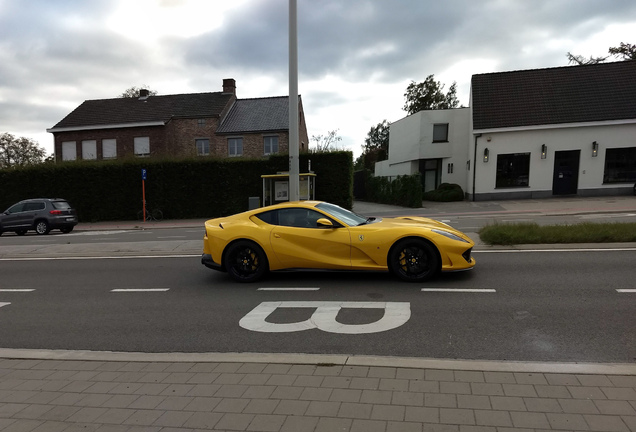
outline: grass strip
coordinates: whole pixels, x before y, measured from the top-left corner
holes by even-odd
[[[636,242],[636,223],[591,223],[587,222],[578,224],[554,225],[541,226],[536,223],[497,223],[482,227],[478,233],[481,239],[485,244],[492,245],[539,244],[574,243],[600,243],[623,242]]]

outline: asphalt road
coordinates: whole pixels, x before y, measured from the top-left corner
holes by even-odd
[[[560,251],[475,252],[478,263],[474,271],[443,275],[431,283],[418,285],[400,282],[388,274],[299,272],[274,274],[258,284],[235,284],[224,274],[204,268],[197,257],[112,258],[23,261],[0,261],[0,348],[68,349],[159,352],[246,352],[366,354],[371,355],[475,359],[543,361],[633,362],[636,358],[636,293],[616,291],[636,289],[633,268],[636,250],[623,251]]]

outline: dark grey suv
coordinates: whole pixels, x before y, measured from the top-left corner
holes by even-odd
[[[20,201],[9,208],[0,215],[0,236],[3,232],[12,231],[20,235],[24,235],[29,230],[35,230],[37,234],[48,234],[51,229],[58,229],[63,233],[70,233],[78,222],[76,210],[72,208],[66,200],[57,198],[40,198]]]

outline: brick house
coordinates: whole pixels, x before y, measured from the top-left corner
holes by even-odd
[[[54,152],[56,162],[76,160],[104,160],[134,157],[185,157],[189,156],[216,157],[261,157],[274,153],[287,153],[289,148],[289,100],[288,96],[247,99],[237,99],[235,79],[223,79],[223,92],[152,96],[142,89],[139,98],[118,98],[85,101],[53,127],[46,130],[54,135]],[[308,147],[308,134],[301,100],[299,96],[299,151],[306,151]]]

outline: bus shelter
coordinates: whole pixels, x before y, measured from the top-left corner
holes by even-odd
[[[262,175],[263,183],[263,206],[271,205],[287,201],[289,201],[289,172],[278,172],[280,173],[269,175]],[[312,172],[299,174],[299,196],[300,200],[315,200],[315,184],[316,174]]]

